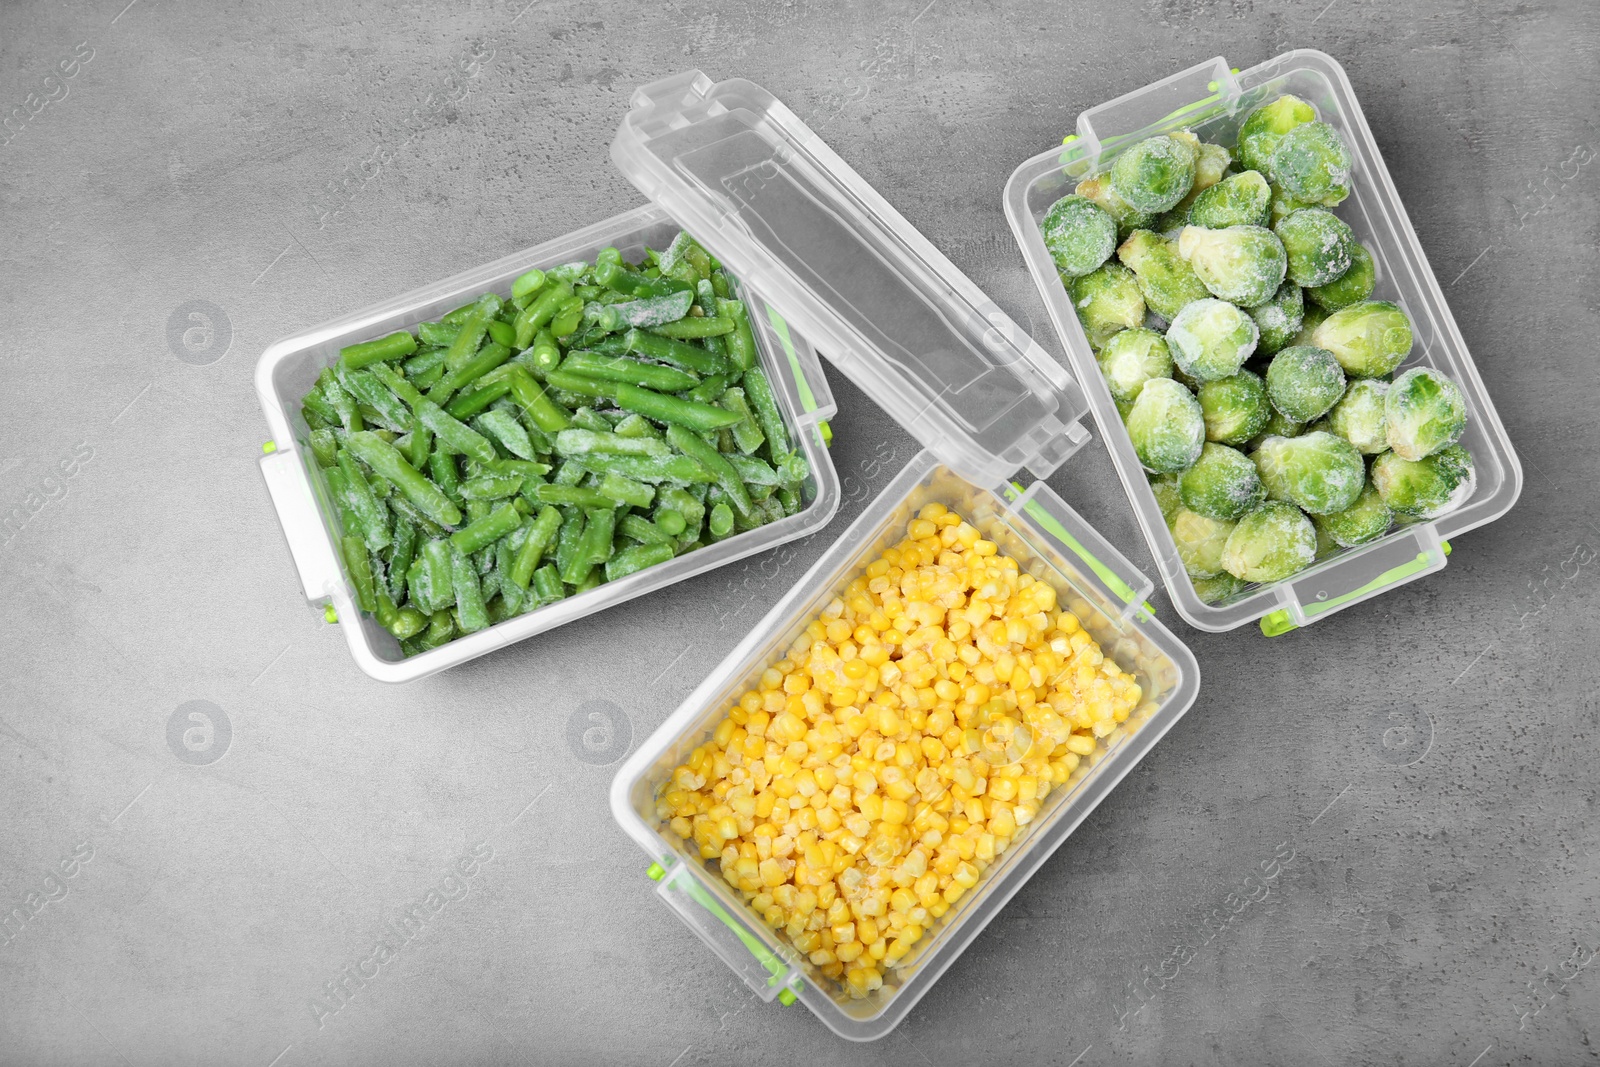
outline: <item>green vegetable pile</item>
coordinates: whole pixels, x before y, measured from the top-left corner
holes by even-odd
[[[1459,443],[1468,415],[1461,391],[1448,377],[1422,366],[1394,375],[1412,350],[1413,326],[1399,305],[1374,298],[1377,262],[1332,209],[1349,196],[1353,161],[1343,137],[1304,100],[1286,94],[1246,115],[1232,153],[1187,131],[1147,139],[1125,149],[1106,172],[1086,178],[1048,210],[1041,223],[1043,238],[1072,301],[1195,588],[1211,604],[1236,596],[1251,583],[1278,582],[1337,550],[1372,542],[1399,524],[1436,518],[1463,503],[1474,491],[1473,457]]]
[[[665,251],[630,266],[615,247],[600,250],[595,261],[531,271],[515,279],[509,301],[491,292],[433,322],[345,348],[302,401],[311,447],[339,516],[342,554],[362,611],[372,613],[411,655],[802,510],[808,464],[794,449],[770,382],[761,368],[745,304],[732,296],[732,281],[700,244],[681,232]]]

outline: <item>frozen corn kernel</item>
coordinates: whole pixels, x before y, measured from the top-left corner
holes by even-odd
[[[980,892],[984,873],[1036,821],[1047,798],[1129,718],[1144,696],[1141,687],[1102,651],[1077,617],[1059,608],[1056,591],[1000,553],[997,544],[942,505],[929,504],[907,523],[904,539],[866,566],[758,679],[658,789],[655,809],[664,827],[719,870],[757,915],[850,997],[866,999],[969,892]]]

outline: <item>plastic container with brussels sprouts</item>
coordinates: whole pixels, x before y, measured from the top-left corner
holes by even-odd
[[[1258,619],[1268,636],[1285,632],[1444,567],[1451,537],[1504,515],[1521,492],[1521,466],[1427,262],[1342,67],[1323,52],[1298,49],[1239,73],[1219,57],[1085,112],[1063,148],[1043,152],[1016,169],[1005,191],[1008,220],[1080,379],[1176,608],[1195,627],[1221,632]],[[1064,199],[1071,227],[1045,223]],[[1098,259],[1113,226],[1117,248]]]

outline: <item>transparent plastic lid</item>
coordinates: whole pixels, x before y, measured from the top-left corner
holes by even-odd
[[[953,470],[980,486],[994,486],[1022,467],[1044,478],[1088,437],[1077,421],[1085,407],[1082,393],[1065,370],[774,96],[747,80],[713,81],[693,69],[638,89],[612,147],[613,160],[627,177],[817,344],[818,348]]]

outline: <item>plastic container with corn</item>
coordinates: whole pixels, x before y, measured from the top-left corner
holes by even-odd
[[[622,169],[738,276],[783,298],[787,318],[925,446],[710,676],[619,768],[610,797],[617,821],[648,855],[657,897],[765,1002],[800,1003],[848,1040],[876,1040],[893,1029],[1036,870],[1189,707],[1200,683],[1192,654],[1149,613],[1150,581],[1041,480],[1082,446],[1083,394],[1060,366],[772,94],[744,81],[715,82],[694,70],[639,89],[612,149]]]
[[[705,744],[696,747],[660,788],[655,811],[670,831],[709,861],[718,859],[722,876],[764,920],[852,998],[866,998],[1035,817],[1052,787],[1063,783],[1141,701],[1141,686],[1102,651],[1071,612],[1058,609],[1056,589],[1020,568],[957,513],[929,502],[906,527],[906,537],[868,565],[736,702]]]

